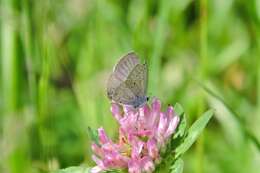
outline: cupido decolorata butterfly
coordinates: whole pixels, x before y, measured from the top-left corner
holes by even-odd
[[[115,66],[112,73],[109,78],[107,84],[107,95],[109,99],[117,103],[134,107],[134,108],[138,108],[142,106],[148,101],[148,97],[146,96],[147,86],[147,75],[148,71],[146,63],[142,64],[139,59],[137,55],[133,52],[130,52],[121,58],[117,64]]]

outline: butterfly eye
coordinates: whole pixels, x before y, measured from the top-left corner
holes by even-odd
[[[147,96],[146,101],[149,101],[149,97],[148,98]]]

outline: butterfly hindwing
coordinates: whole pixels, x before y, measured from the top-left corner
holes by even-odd
[[[127,87],[125,83],[123,83],[117,88],[116,88],[112,97],[112,100],[118,103],[128,105],[132,104],[136,98],[136,95]]]
[[[146,92],[147,84],[147,65],[145,64],[138,64],[132,71],[129,75],[126,81],[125,80],[126,85],[137,97],[141,97],[145,96]]]

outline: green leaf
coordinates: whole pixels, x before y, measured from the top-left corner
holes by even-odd
[[[127,173],[127,171],[125,170],[113,169],[114,170],[109,170],[103,172],[105,173]]]
[[[90,168],[85,167],[81,166],[72,166],[74,167],[70,167],[63,169],[58,170],[53,172],[54,173],[90,173]],[[108,170],[102,172],[104,173],[126,173],[126,170],[122,170],[114,169],[112,170]]]
[[[187,124],[186,116],[182,107],[179,103],[176,103],[174,107],[174,110],[177,115],[178,116],[180,117],[180,121],[177,129],[175,135],[174,133],[174,138],[181,137],[183,137],[184,136],[186,132]]]
[[[181,137],[185,136],[187,127],[187,123],[186,116],[184,113],[183,116],[181,118],[175,134],[174,135],[174,139],[178,137]]]
[[[198,137],[199,135],[206,126],[209,121],[213,115],[213,110],[208,110],[210,111],[205,112],[199,119],[195,121],[191,127],[189,128],[188,133],[183,142],[183,143],[178,146],[175,151],[176,153],[175,158],[177,158],[188,150],[192,145]]]
[[[66,169],[61,169],[57,171],[52,172],[54,173],[89,173],[90,168],[78,166],[79,167],[73,166],[75,167],[64,168]]]
[[[182,173],[183,171],[184,163],[182,159],[177,159],[174,163],[171,168],[171,173]]]
[[[89,127],[88,128],[88,132],[90,139],[98,145],[101,145],[99,143],[99,139],[97,130],[94,130]]]
[[[177,115],[181,117],[182,115],[183,117],[184,111],[184,110],[182,106],[178,103],[177,102],[174,106],[174,111]]]

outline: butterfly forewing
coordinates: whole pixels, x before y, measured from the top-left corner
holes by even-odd
[[[108,80],[107,85],[107,95],[109,99],[113,99],[113,96],[115,92],[116,88],[118,88],[123,81],[122,80],[117,78],[115,74],[111,74]]]
[[[113,73],[111,74],[107,83],[107,94],[110,99],[112,99],[114,92],[115,94],[115,89],[119,87],[121,83],[122,83],[126,80],[128,76],[135,67],[136,65],[140,63],[138,58],[136,54],[133,52],[131,52],[121,58],[114,68]]]
[[[129,53],[120,59],[116,66],[114,68],[113,74],[115,74],[117,78],[122,80],[122,81],[126,80],[128,76],[138,63],[139,65],[140,63],[140,62],[136,54],[132,52],[130,53]]]

